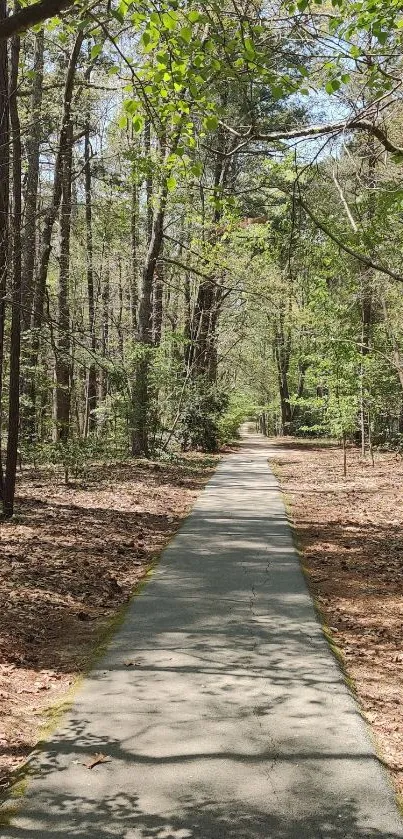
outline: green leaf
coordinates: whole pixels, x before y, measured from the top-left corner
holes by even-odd
[[[255,56],[256,52],[255,53],[255,48],[253,42],[250,38],[246,38],[244,42],[246,51],[248,55],[250,55]]]
[[[140,103],[136,100],[130,99],[124,101],[123,106],[126,113],[132,116],[136,114],[140,106]]]
[[[134,131],[137,133],[141,132],[144,126],[144,119],[140,115],[136,115],[135,117],[134,115],[132,122]]]
[[[341,82],[337,79],[332,79],[327,82],[325,86],[325,89],[328,94],[331,94],[335,92],[340,88],[341,84]]]
[[[175,29],[176,25],[176,17],[175,13],[171,11],[170,13],[165,12],[162,16],[162,21],[163,25],[166,29],[171,30]]]
[[[91,59],[92,60],[96,59],[98,55],[102,52],[103,45],[101,44],[96,44],[92,46],[90,55]]]
[[[192,173],[196,176],[199,177],[202,175],[203,171],[203,166],[201,162],[196,162],[192,164],[191,169]]]
[[[180,30],[179,34],[182,39],[185,43],[189,44],[192,38],[192,29],[189,27],[184,27]]]
[[[175,177],[173,176],[171,176],[167,178],[167,187],[169,192],[171,192],[175,189],[177,185],[177,181]]]
[[[205,126],[209,131],[213,131],[217,129],[219,123],[218,119],[215,115],[211,115],[206,118],[204,122]]]

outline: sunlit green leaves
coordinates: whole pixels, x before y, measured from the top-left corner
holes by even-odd
[[[166,184],[167,182],[167,188],[169,192],[173,192],[175,189],[177,185],[177,181],[175,177],[170,175],[167,179]]]
[[[96,59],[98,56],[102,51],[103,45],[99,43],[93,45],[91,49],[90,56],[92,60]]]

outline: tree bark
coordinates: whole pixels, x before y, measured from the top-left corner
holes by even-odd
[[[150,356],[150,351],[153,341],[152,318],[152,300],[153,282],[158,258],[160,254],[163,240],[163,228],[168,190],[167,177],[163,184],[159,198],[157,211],[154,213],[151,237],[142,275],[138,314],[137,338],[139,346],[139,357],[137,361],[132,391],[132,455],[149,457],[149,436],[151,422],[150,407],[151,396],[149,380]]]
[[[131,314],[131,322],[133,333],[135,333],[137,328],[138,287],[138,225],[139,205],[138,186],[136,178],[136,170],[134,165],[132,168],[132,175],[133,181],[132,185],[131,206],[131,275],[130,292]]]
[[[282,325],[280,325],[277,330],[274,347],[275,358],[277,367],[282,428],[281,429],[283,435],[287,435],[291,433],[291,429],[293,416],[290,400],[290,394],[288,381],[289,349],[286,344]]]
[[[50,205],[45,216],[42,233],[40,251],[40,256],[33,309],[32,324],[33,334],[29,362],[30,378],[27,389],[30,403],[30,410],[27,419],[27,433],[31,442],[35,442],[36,408],[36,381],[35,372],[37,367],[40,347],[40,331],[43,320],[47,277],[52,244],[52,234],[59,210],[62,194],[62,187],[64,160],[68,146],[67,138],[70,127],[74,85],[78,61],[84,37],[81,31],[76,38],[67,68],[63,101],[63,111],[60,128],[58,148],[55,161],[52,197]]]
[[[93,252],[92,211],[92,182],[91,159],[90,126],[88,114],[86,122],[84,143],[85,177],[85,209],[86,231],[87,271],[88,313],[89,322],[90,342],[92,356],[88,372],[87,405],[88,428],[89,432],[95,431],[97,424],[96,418],[97,398],[97,373],[95,361],[96,345],[95,321],[94,285]]]
[[[44,52],[44,35],[42,30],[36,34],[33,72],[34,73],[30,106],[30,130],[26,145],[28,163],[25,189],[24,212],[24,228],[22,232],[22,328],[27,331],[31,325],[32,309],[34,293],[34,284],[38,190],[40,163],[41,124],[41,115],[43,92]]]
[[[3,493],[3,511],[5,518],[13,516],[18,451],[19,429],[20,376],[21,328],[21,216],[22,209],[21,190],[21,161],[22,157],[19,114],[17,97],[20,44],[20,39],[18,34],[11,39],[10,88],[9,101],[12,135],[12,194],[13,198],[12,229],[13,260],[12,271],[12,306],[10,340],[9,403],[7,450],[6,459],[6,468]]]
[[[162,239],[159,258],[156,263],[153,286],[152,304],[153,340],[154,346],[159,346],[161,342],[162,332],[163,310],[163,296],[164,266],[161,257],[163,256],[164,244]]]
[[[217,357],[216,338],[222,293],[218,282],[212,282],[207,279],[200,283],[193,314],[191,335],[190,366],[193,378],[206,377],[209,382],[215,383],[217,371]],[[216,243],[219,236],[219,226],[222,216],[222,210],[220,204],[228,173],[228,160],[223,160],[222,155],[217,155],[215,162],[213,196],[217,203],[214,207],[210,240],[212,246]],[[223,129],[219,129],[216,142],[218,147],[225,151],[226,145]]]
[[[70,277],[70,247],[72,196],[71,178],[72,172],[72,123],[70,123],[69,130],[66,139],[66,151],[63,161],[62,190],[60,226],[60,243],[58,309],[58,337],[56,357],[56,432],[58,440],[65,443],[69,437],[71,396],[71,349],[70,326],[70,293],[69,289]]]
[[[9,206],[9,99],[8,76],[8,56],[7,45],[6,41],[0,41],[0,495],[3,496],[3,473],[1,440],[2,440],[2,401],[3,379],[5,318],[5,298],[7,290],[8,255],[8,228]],[[7,0],[0,0],[0,26],[4,22],[7,16]]]
[[[109,318],[110,296],[109,263],[107,260],[105,272],[105,276],[102,289],[102,356],[105,360],[108,354],[109,338]],[[105,366],[102,372],[100,386],[100,393],[101,401],[105,401],[108,394],[108,375]]]
[[[40,1],[22,9],[7,18],[0,15],[0,40],[9,38],[16,34],[20,33],[48,19],[57,15],[62,11],[73,5],[74,0],[40,0]]]

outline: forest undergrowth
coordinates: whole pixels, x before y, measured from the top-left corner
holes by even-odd
[[[390,772],[399,795],[403,795],[403,621],[403,458],[389,453],[375,453],[375,465],[361,457],[360,450],[353,448],[348,449],[348,474],[343,478],[343,455],[338,446],[325,446],[292,438],[275,444],[272,462],[290,505],[297,543],[302,553],[310,587],[335,643],[341,652],[347,673],[352,682],[363,711],[375,735],[381,757]]]
[[[0,794],[8,789],[12,771],[24,763],[47,719],[46,711],[62,702],[77,676],[86,670],[116,617],[129,599],[134,589],[185,517],[216,463],[217,457],[193,453],[165,462],[140,460],[111,465],[100,464],[87,467],[85,477],[65,485],[62,470],[41,468],[21,472],[18,483],[18,508],[12,520],[1,525],[0,537]]]

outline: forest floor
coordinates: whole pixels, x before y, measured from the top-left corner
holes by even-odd
[[[298,547],[303,552],[303,561],[310,587],[335,643],[341,652],[347,674],[351,679],[363,710],[374,731],[380,755],[391,773],[399,794],[403,795],[403,460],[393,454],[375,453],[375,467],[368,461],[363,461],[357,449],[348,450],[348,476],[343,478],[342,450],[336,446],[322,446],[306,441],[290,439],[277,444],[271,463],[279,479],[289,505]]]
[[[171,462],[138,461],[111,465],[93,465],[86,470],[85,478],[64,485],[62,473],[51,469],[24,470],[18,479],[16,516],[10,521],[1,523],[0,532],[0,793],[8,788],[11,772],[23,763],[35,743],[46,718],[46,711],[62,701],[77,676],[88,668],[112,621],[187,514],[216,464],[216,458],[193,454]]]

